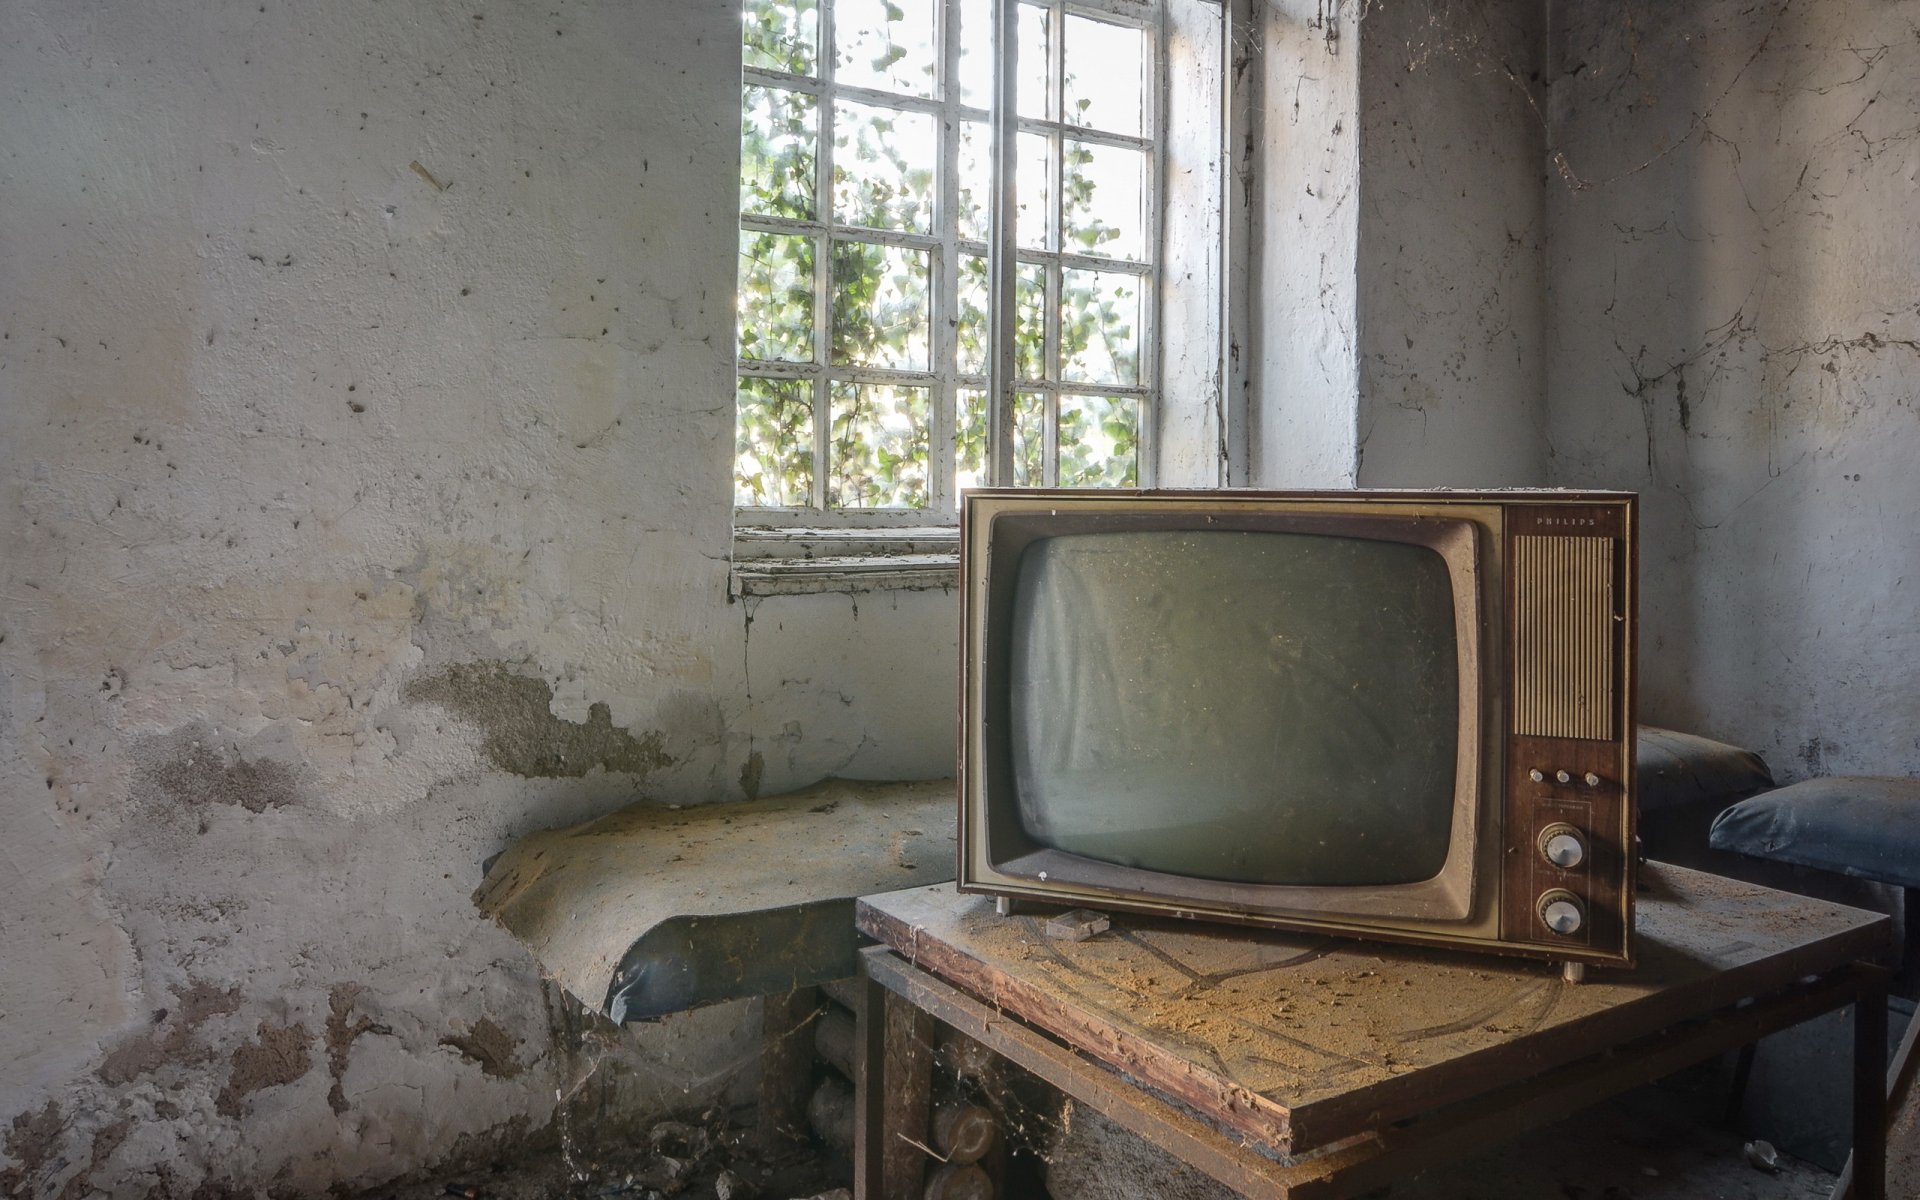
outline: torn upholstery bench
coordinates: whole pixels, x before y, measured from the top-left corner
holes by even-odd
[[[748,802],[677,807],[642,802],[581,825],[529,834],[492,861],[474,900],[479,908],[528,946],[546,974],[587,1006],[618,1022],[644,1020],[729,999],[781,993],[855,973],[854,897],[954,878],[954,788],[951,780],[898,783],[829,781],[796,793]]]

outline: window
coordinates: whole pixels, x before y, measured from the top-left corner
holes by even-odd
[[[1013,447],[1001,483],[1122,486],[1153,482],[1166,254],[1161,215],[1166,202],[1169,9],[1196,7],[1195,0],[1023,0],[1018,4],[1012,231],[994,229],[994,0],[744,0],[735,501],[755,523],[949,523],[961,487],[988,481],[989,397],[1006,395]],[[1010,234],[1015,273],[1011,310],[993,311],[989,269],[994,237]],[[1013,376],[1003,386],[989,367],[997,335],[1013,342]]]

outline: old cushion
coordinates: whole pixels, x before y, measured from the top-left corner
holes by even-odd
[[[1640,811],[1653,812],[1697,801],[1731,802],[1774,787],[1774,778],[1764,761],[1755,753],[1736,746],[1664,728],[1643,725],[1638,728],[1635,755]]]
[[[1920,779],[1877,777],[1833,776],[1811,779],[1741,801],[1724,811],[1713,824],[1709,841],[1714,848],[1906,887],[1920,886]]]

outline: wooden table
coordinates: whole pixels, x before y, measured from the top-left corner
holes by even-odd
[[[1080,944],[1047,938],[1044,913],[997,917],[991,901],[938,885],[866,897],[855,906],[858,928],[881,943],[862,952],[866,999],[857,1057],[856,1200],[917,1200],[926,1088],[901,1087],[901,1074],[928,1070],[909,1043],[916,1023],[937,1018],[1242,1194],[1276,1200],[1326,1200],[1354,1194],[1568,1116],[1601,1099],[1830,1010],[1855,1005],[1854,1122],[1859,1200],[1883,1200],[1887,972],[1870,962],[1888,948],[1887,917],[1670,866],[1648,864],[1638,902],[1638,966],[1566,984],[1553,964],[1117,915],[1112,929]]]

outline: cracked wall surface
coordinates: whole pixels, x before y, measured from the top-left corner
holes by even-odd
[[[1368,487],[1537,486],[1545,481],[1545,271],[1543,6],[1491,0],[1373,0],[1360,23],[1360,148],[1357,325],[1357,483]]]
[[[751,1006],[722,1006],[625,1036],[584,1025],[545,989],[525,951],[471,907],[481,861],[527,830],[574,822],[644,797],[685,804],[783,790],[823,776],[926,777],[951,770],[951,601],[942,595],[746,605],[728,602],[739,26],[731,2],[389,3],[169,0],[133,6],[22,0],[0,10],[0,737],[0,1195],[189,1194],[203,1187],[302,1194],[368,1183],[549,1124],[557,1091],[612,1113],[660,1112],[739,1086],[752,1067]]]
[[[1557,181],[1549,190],[1553,482],[1637,488],[1643,493],[1642,703],[1646,717],[1756,747],[1784,779],[1831,773],[1920,773],[1920,624],[1913,599],[1920,572],[1920,236],[1920,4],[1909,0],[1773,0],[1760,4],[1696,0],[1679,4],[1555,5],[1553,111]]]

